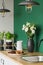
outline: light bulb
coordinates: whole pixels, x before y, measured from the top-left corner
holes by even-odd
[[[28,13],[31,13],[32,11],[32,5],[26,5],[25,8]]]
[[[3,10],[2,17],[5,17],[5,12]]]
[[[4,11],[0,13],[1,16],[4,17],[5,17],[5,13],[6,14]]]

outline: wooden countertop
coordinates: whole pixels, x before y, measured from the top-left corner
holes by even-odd
[[[22,60],[21,58],[22,54],[12,54],[12,56],[9,52],[8,54],[8,51],[0,51],[0,53],[2,53],[7,56],[11,58],[11,60],[12,58],[14,62],[15,61],[21,63],[21,65],[37,65],[35,64],[39,65],[43,65],[43,62],[33,63],[26,61]],[[33,52],[35,53],[27,53],[26,51],[26,54],[30,56],[31,55],[43,55],[43,53]]]

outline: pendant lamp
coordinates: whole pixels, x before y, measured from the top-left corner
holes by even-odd
[[[22,6],[26,6],[26,9],[30,11],[31,9],[32,11],[32,6],[35,5],[40,5],[38,2],[30,0],[26,0],[24,1],[19,3],[18,5]]]
[[[3,13],[3,17],[6,12],[10,12],[10,10],[6,8],[5,7],[5,2],[6,1],[2,0],[2,8],[0,9],[0,13]]]
[[[26,0],[20,3],[18,4],[21,5],[40,5],[38,2],[30,0]]]

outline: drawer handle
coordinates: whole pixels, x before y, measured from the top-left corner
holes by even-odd
[[[1,63],[4,65],[4,61],[5,60],[1,59]]]
[[[2,64],[2,60],[1,58],[1,62]]]
[[[4,59],[3,61],[3,65],[4,65]]]

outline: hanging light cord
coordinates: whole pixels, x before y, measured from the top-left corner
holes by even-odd
[[[5,8],[4,4],[4,0],[2,0],[2,4],[3,10]]]

